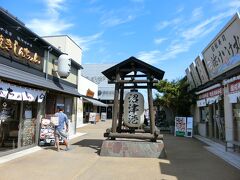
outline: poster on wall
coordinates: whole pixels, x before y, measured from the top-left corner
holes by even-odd
[[[239,65],[240,63],[240,40],[239,42],[240,36],[240,22],[239,15],[237,12],[235,15],[228,23],[220,32],[202,52],[204,60],[209,76],[210,79],[213,79],[223,73]]]
[[[184,137],[186,133],[186,117],[175,117],[175,136],[179,136]]]

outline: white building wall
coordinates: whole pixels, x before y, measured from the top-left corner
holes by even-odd
[[[99,99],[98,98],[98,85],[95,83],[80,75],[79,74],[78,85],[78,92],[81,94],[86,96],[87,90],[89,89],[94,92],[94,94],[93,98]],[[80,127],[83,123],[83,100],[81,96],[79,99],[78,97],[77,106],[77,128]]]
[[[87,90],[89,89],[94,92],[94,94],[93,98],[99,99],[98,98],[98,85],[95,83],[82,76],[79,76],[78,87],[78,92],[81,94],[86,96]]]

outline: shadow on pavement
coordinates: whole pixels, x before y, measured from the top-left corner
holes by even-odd
[[[170,135],[164,135],[164,142],[166,150],[167,156],[167,160],[161,160],[159,164],[161,174],[163,174],[167,177],[171,179],[184,180],[193,180],[191,179],[198,180],[207,179],[226,180],[224,179],[233,180],[239,180],[240,178],[239,170],[224,161],[205,149],[206,144],[203,143],[193,138],[177,137]]]
[[[96,139],[85,139],[83,140],[82,140],[71,145],[77,145],[83,147],[88,147],[93,149],[96,150],[95,154],[96,152],[99,156],[101,148],[103,141],[104,140]]]

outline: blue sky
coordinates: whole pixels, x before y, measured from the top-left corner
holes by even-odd
[[[240,5],[240,0],[203,0],[199,1],[193,0],[185,0],[181,1],[177,0],[87,0],[14,0],[8,1],[4,0],[0,0],[1,6],[25,23],[31,30],[41,36],[68,34],[83,50],[82,64],[92,63],[118,63],[126,59],[131,56],[134,56],[165,71],[164,79],[172,80],[185,76],[185,70],[195,59],[213,38],[234,14]]]

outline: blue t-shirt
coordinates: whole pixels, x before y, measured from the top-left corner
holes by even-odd
[[[64,128],[64,124],[65,122],[68,127],[68,119],[66,114],[62,112],[57,112],[59,113],[54,114],[59,117],[59,125],[55,127],[57,128],[55,129],[62,131]]]

